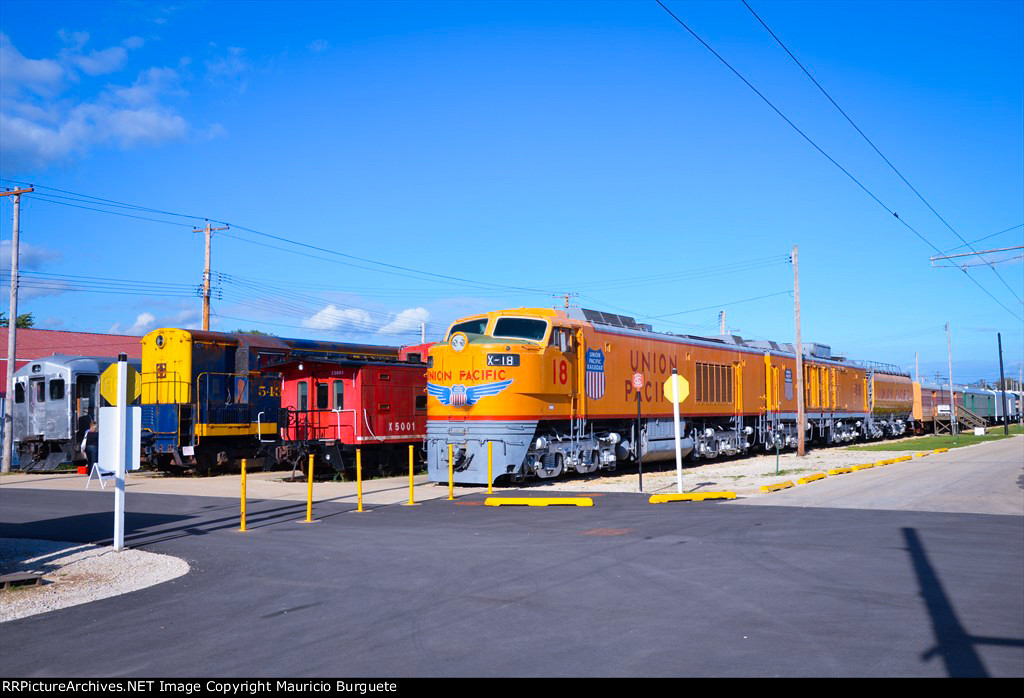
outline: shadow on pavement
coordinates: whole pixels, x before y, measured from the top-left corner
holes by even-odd
[[[921,655],[922,660],[927,661],[939,655],[945,663],[948,677],[988,677],[989,673],[975,650],[975,645],[994,645],[1024,647],[1024,640],[1018,639],[980,637],[970,635],[962,625],[950,601],[936,572],[930,563],[916,531],[909,527],[902,530],[918,581],[921,595],[929,614],[936,640],[936,645]]]

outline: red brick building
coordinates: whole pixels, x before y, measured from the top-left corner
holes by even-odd
[[[16,334],[16,353],[15,370],[33,360],[57,354],[85,356],[105,356],[114,357],[124,352],[129,358],[141,359],[141,337],[129,335],[117,335],[37,329],[19,329]],[[6,387],[6,376],[8,328],[0,328],[0,391],[0,397],[5,397]]]

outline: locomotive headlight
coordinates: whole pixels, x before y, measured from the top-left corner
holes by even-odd
[[[451,348],[457,353],[462,351],[465,349],[468,342],[468,338],[463,332],[457,332],[451,336],[450,344]]]

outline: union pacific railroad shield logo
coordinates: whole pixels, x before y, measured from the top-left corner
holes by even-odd
[[[602,350],[593,350],[587,349],[585,356],[585,386],[587,398],[596,399],[600,399],[605,394],[605,385],[604,356]]]

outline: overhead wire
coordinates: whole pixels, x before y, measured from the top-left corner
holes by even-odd
[[[945,219],[906,178],[838,104],[796,57],[778,36],[753,9],[746,0],[740,0],[750,12],[783,49],[792,60],[813,83],[818,89],[891,169],[943,224],[973,252],[977,253],[976,249],[957,231]],[[987,263],[1003,284],[1019,302],[1024,303],[1023,299],[1008,284],[992,263]]]
[[[691,28],[667,7],[661,0],[654,0],[662,9],[722,63],[810,145],[844,174],[875,202],[932,249],[941,254],[941,250],[916,229],[904,220],[849,171],[831,156],[792,121],[743,75]],[[1024,318],[1019,316],[984,287],[965,270],[960,270],[981,290],[1005,310],[1018,320],[1024,322]]]
[[[1012,231],[1024,227],[1024,224],[1019,224],[991,234],[975,240],[970,244],[974,244]],[[954,252],[966,246],[967,245],[960,245],[950,249],[942,253],[943,255],[947,255],[952,252]]]

